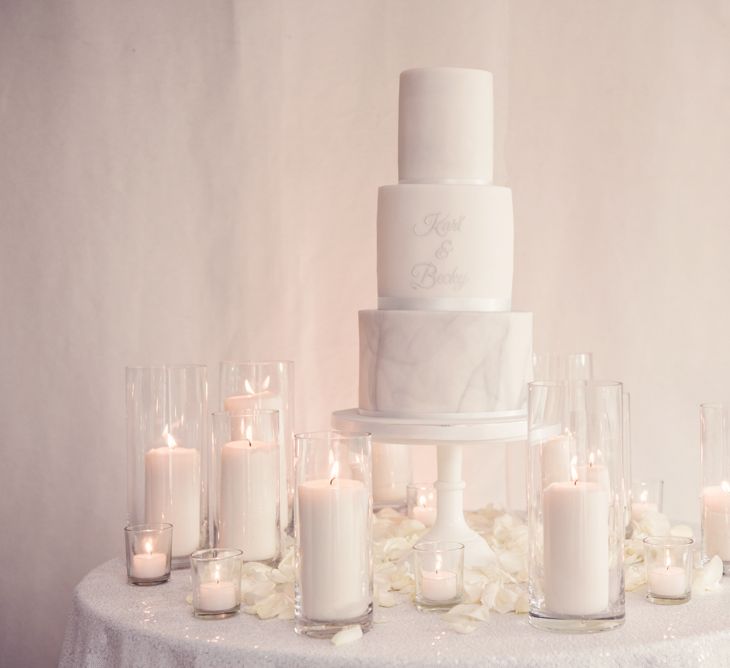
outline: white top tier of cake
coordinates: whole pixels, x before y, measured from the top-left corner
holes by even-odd
[[[455,183],[485,185],[493,181],[493,93],[491,72],[475,69],[440,67],[405,70],[400,77],[399,112],[399,183]]]

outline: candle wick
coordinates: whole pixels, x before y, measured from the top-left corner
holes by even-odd
[[[330,480],[329,484],[332,485],[333,485],[333,483],[335,479],[334,475]]]
[[[250,439],[246,439],[248,440],[249,447],[252,447],[252,443]]]

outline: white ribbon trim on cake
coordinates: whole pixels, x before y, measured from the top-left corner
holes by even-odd
[[[511,299],[471,298],[444,297],[440,298],[415,298],[382,297],[378,298],[378,309],[383,310],[412,310],[435,311],[470,311],[493,312],[509,312],[511,308]]]

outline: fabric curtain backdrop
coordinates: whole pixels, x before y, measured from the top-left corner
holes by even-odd
[[[488,68],[495,76],[497,180],[513,187],[516,229],[514,308],[534,311],[536,350],[594,351],[598,375],[623,380],[633,396],[635,474],[666,479],[666,510],[675,518],[697,520],[699,402],[727,397],[730,263],[730,182],[730,4],[726,1],[569,2],[302,1],[74,0],[63,3],[0,1],[0,363],[1,518],[0,565],[0,665],[42,666],[55,663],[73,586],[90,567],[121,553],[125,500],[124,365],[156,361],[197,361],[210,365],[211,404],[217,403],[217,363],[223,358],[292,358],[297,366],[298,428],[326,428],[331,410],[356,405],[358,309],[375,307],[375,189],[396,180],[396,123],[398,72],[413,66],[454,65]]]

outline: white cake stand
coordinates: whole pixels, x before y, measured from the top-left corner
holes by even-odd
[[[424,537],[424,541],[445,541],[462,543],[465,547],[465,564],[471,566],[486,565],[496,557],[484,539],[467,526],[464,515],[463,447],[471,445],[485,446],[527,440],[527,421],[525,412],[493,414],[487,419],[436,419],[424,420],[377,417],[365,414],[356,408],[333,412],[332,424],[334,428],[343,431],[369,431],[375,440],[382,443],[428,445],[437,445],[438,480],[435,485],[437,492],[437,517],[433,527]]]

